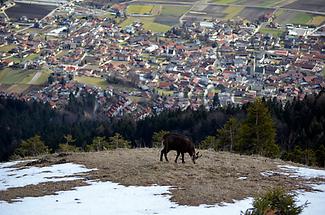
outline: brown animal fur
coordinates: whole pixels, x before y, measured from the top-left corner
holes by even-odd
[[[163,161],[163,154],[164,156],[166,161],[168,161],[167,154],[169,151],[173,150],[177,151],[177,155],[175,161],[177,164],[177,160],[180,154],[182,155],[182,163],[185,163],[184,158],[184,153],[188,153],[191,157],[194,164],[195,164],[195,160],[199,158],[199,152],[195,153],[195,150],[194,145],[190,139],[183,135],[172,133],[163,136],[163,138],[162,142],[164,146],[164,147],[161,152],[160,159],[160,161]]]

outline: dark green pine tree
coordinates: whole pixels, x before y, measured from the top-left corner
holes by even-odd
[[[226,123],[223,128],[217,130],[217,135],[219,138],[220,139],[223,150],[226,150],[233,151],[233,149],[238,147],[238,131],[240,127],[240,123],[239,122],[235,117],[230,117],[228,121]]]
[[[279,147],[275,143],[276,132],[274,124],[270,113],[267,107],[263,101],[258,98],[254,103],[250,104],[247,110],[247,119],[243,123],[240,129],[239,134],[240,151],[244,153],[248,153],[259,154],[263,156],[272,157],[277,157],[279,154]]]

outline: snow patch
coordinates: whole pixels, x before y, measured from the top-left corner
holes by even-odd
[[[248,178],[245,176],[241,177],[239,177],[238,180],[246,180]]]
[[[311,215],[324,214],[325,208],[325,184],[321,184],[323,185],[316,185],[312,186],[313,189],[321,191],[319,192],[306,192],[300,191],[298,192],[297,201],[297,205],[301,205],[305,203],[307,201],[309,202],[308,207],[303,210],[302,215]]]
[[[265,177],[277,176],[282,175],[290,175],[287,173],[275,171],[264,171],[266,172],[261,172],[260,174]]]
[[[16,161],[12,162],[4,163],[0,164],[0,190],[7,190],[8,188],[23,187],[29,185],[34,185],[45,182],[69,181],[74,180],[81,179],[83,178],[73,175],[93,171],[93,169],[88,169],[81,165],[71,163],[59,164],[46,167],[39,167],[19,168],[11,167],[17,164],[23,162],[27,161]]]
[[[126,215],[131,214],[135,215],[152,214],[176,215],[181,214],[198,214],[202,215],[207,214],[221,214],[238,215],[243,210],[251,206],[252,198],[248,198],[234,203],[224,203],[223,206],[213,205],[187,206],[181,206],[170,201],[170,191],[168,186],[131,186],[127,187],[111,182],[91,182],[90,186],[79,187],[75,190],[69,191],[63,191],[56,193],[59,195],[53,195],[35,198],[31,197],[23,198],[21,202],[10,203],[4,202],[0,202],[0,207],[2,212],[7,215],[11,215],[18,214],[22,215],[26,214],[42,214],[53,215],[57,214],[64,215],[76,214],[80,215],[97,214],[113,214]]]
[[[288,173],[291,173],[291,177],[302,177],[307,179],[316,178],[324,178],[325,180],[325,170],[321,170],[308,168],[304,167],[298,167],[287,165],[279,165],[278,167],[282,170]]]

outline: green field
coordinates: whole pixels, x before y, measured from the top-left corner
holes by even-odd
[[[42,70],[40,77],[39,75],[37,79],[33,80],[30,81],[29,84],[34,85],[41,85],[47,82],[48,80],[48,78],[52,71],[50,70]]]
[[[313,16],[311,20],[308,20],[310,21],[306,24],[310,25],[319,26],[323,24],[324,22],[325,24],[325,16],[319,15],[315,16]]]
[[[174,16],[178,17],[181,16],[188,11],[191,7],[189,6],[177,6],[163,5],[161,10],[160,15],[165,16]]]
[[[244,7],[238,6],[229,6],[229,8],[228,6],[224,12],[227,14],[224,18],[225,19],[231,19],[235,17],[241,12]]]
[[[103,89],[106,89],[108,86],[108,84],[104,79],[96,77],[81,76],[77,76],[73,79],[76,81],[80,83],[85,84],[90,86],[94,86],[99,87]]]
[[[247,0],[212,0],[211,2],[217,3],[220,4],[230,4],[247,5],[251,6],[268,7],[273,7],[281,5],[287,2],[287,0],[253,0],[255,1]]]
[[[161,96],[170,96],[174,94],[174,91],[161,89],[159,88],[154,89],[156,90],[157,94],[159,94]]]
[[[322,16],[312,14],[304,12],[294,11],[290,11],[283,9],[281,9],[276,12],[275,17],[276,17],[275,21],[281,24],[289,24],[306,25],[310,24],[314,22],[314,24],[319,24],[317,23],[321,22],[325,21],[325,18],[322,18]]]
[[[23,92],[28,90],[29,89],[31,85],[25,84],[13,84],[15,85],[11,85],[4,91],[12,93],[23,93]]]
[[[2,84],[15,85],[21,85],[19,84],[28,85],[41,85],[45,83],[51,71],[47,70],[42,70],[40,75],[39,75],[32,81],[33,78],[37,72],[38,71],[32,70],[13,70],[9,68],[0,71],[0,83]]]
[[[8,69],[1,70],[0,73],[0,83],[5,84],[28,84],[34,76],[37,73],[34,71],[30,71],[14,70],[7,68]]]
[[[291,22],[294,24],[307,24],[311,19],[312,21],[313,15],[306,13],[300,13],[298,14],[293,18]]]
[[[266,34],[270,34],[275,37],[278,37],[282,35],[285,31],[283,29],[267,28],[262,28],[258,31],[261,33]]]
[[[129,5],[127,8],[127,14],[135,14],[150,15],[157,14],[160,8],[160,6],[158,5]]]
[[[18,47],[17,46],[13,44],[9,44],[11,45],[5,45],[0,47],[0,52],[7,52],[13,49],[14,48]]]
[[[25,60],[32,61],[36,60],[40,55],[39,54],[31,53],[33,54],[29,54],[25,59]]]
[[[11,60],[15,63],[21,63],[23,60],[23,58],[19,58],[15,56],[8,58],[8,60]]]
[[[129,17],[123,22],[119,25],[123,28],[129,25],[130,25],[136,21],[143,23],[143,25],[144,29],[149,30],[150,30],[153,32],[165,32],[169,30],[170,30],[171,27],[170,26],[157,23],[154,22],[154,18],[150,17],[140,17],[142,18]]]
[[[233,4],[239,1],[237,0],[213,0],[213,2],[221,4]]]

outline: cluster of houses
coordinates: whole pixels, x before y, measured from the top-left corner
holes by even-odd
[[[70,94],[77,96],[83,91],[94,95],[99,105],[99,111],[110,117],[119,117],[129,113],[139,119],[166,109],[197,109],[203,106],[207,109],[233,104],[241,105],[251,101],[258,97],[276,98],[285,102],[297,97],[302,98],[306,95],[318,92],[325,88],[324,71],[325,55],[324,36],[325,28],[320,28],[316,31],[307,35],[296,35],[288,32],[295,30],[292,26],[280,37],[259,33],[259,25],[238,20],[225,21],[219,20],[200,22],[188,21],[164,34],[158,34],[144,29],[142,23],[136,22],[122,28],[115,18],[101,17],[85,14],[77,8],[73,11],[78,15],[63,16],[63,11],[45,19],[33,27],[48,32],[43,34],[23,32],[15,33],[11,31],[8,23],[0,22],[0,43],[6,45],[14,44],[15,48],[5,52],[0,52],[0,69],[10,67],[14,69],[29,69],[28,65],[33,65],[35,70],[46,64],[53,72],[47,84],[41,88],[19,96],[25,99],[32,99],[50,103],[53,108],[63,108],[69,102]],[[108,82],[107,88],[79,83],[77,77],[88,77],[101,79]],[[23,59],[32,54],[37,54],[36,59],[22,60],[19,64],[10,59],[19,57]],[[124,10],[115,5],[114,10]]]

